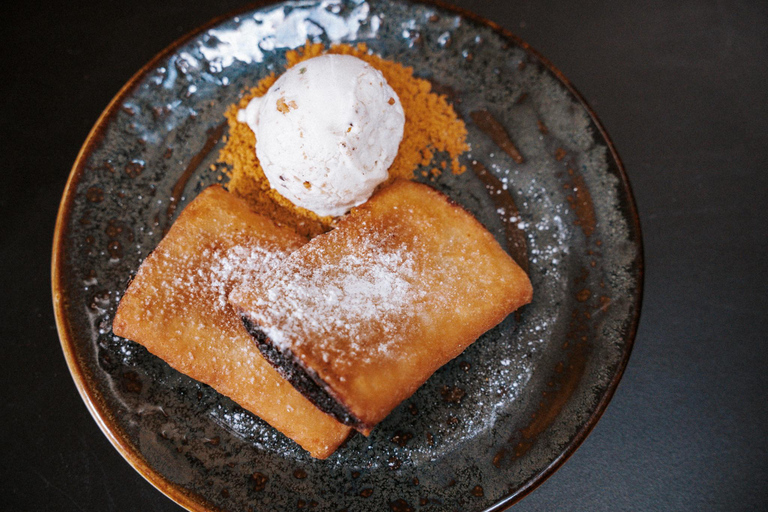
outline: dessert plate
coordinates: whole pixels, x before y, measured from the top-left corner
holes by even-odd
[[[53,249],[53,295],[60,340],[73,377],[90,412],[115,447],[152,484],[188,510],[414,510],[425,506],[454,510],[500,510],[517,501],[556,470],[586,437],[606,407],[627,363],[637,326],[642,292],[642,244],[637,214],[623,167],[603,127],[578,93],[551,64],[512,34],[470,13],[431,2],[312,0],[271,4],[219,19],[178,41],[145,66],[121,90],[97,122],[77,158],[62,199]],[[356,435],[327,460],[315,460],[289,440],[212,389],[176,372],[138,345],[113,335],[110,322],[127,283],[183,206],[210,183],[226,182],[225,170],[216,158],[226,132],[223,114],[244,89],[283,67],[285,51],[307,41],[365,43],[375,52],[409,66],[450,99],[468,127],[471,150],[463,159],[468,172],[424,179],[472,212],[527,269],[535,289],[533,302],[505,320],[442,369],[373,431],[369,438]]]

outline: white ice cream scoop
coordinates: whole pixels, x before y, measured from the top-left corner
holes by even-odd
[[[323,55],[300,63],[285,72],[262,97],[255,98],[238,115],[238,120],[248,124],[256,136],[256,155],[272,187],[295,204],[321,215],[339,216],[367,200],[377,185],[387,179],[389,168],[396,156],[403,134],[405,115],[398,97],[379,71],[358,58],[344,55]]]

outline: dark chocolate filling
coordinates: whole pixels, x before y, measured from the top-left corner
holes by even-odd
[[[326,385],[313,370],[305,368],[292,353],[290,350],[282,351],[277,348],[269,337],[254,323],[245,315],[241,315],[242,322],[248,332],[255,341],[258,348],[266,360],[275,367],[279,374],[322,411],[330,415],[343,424],[356,428],[364,428],[364,424],[347,409],[326,390]]]

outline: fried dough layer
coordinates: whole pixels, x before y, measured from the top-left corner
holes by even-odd
[[[329,414],[367,434],[371,429],[420,386],[442,365],[459,355],[467,346],[533,297],[529,277],[500,246],[491,234],[470,214],[430,187],[408,181],[397,181],[341,220],[335,230],[317,237],[287,257],[270,275],[250,286],[235,286],[229,300],[235,305],[266,358],[270,360],[286,378]]]
[[[351,430],[318,409],[279,375],[262,356],[226,298],[235,284],[251,286],[263,278],[275,264],[306,243],[306,239],[264,217],[251,212],[244,203],[217,185],[205,190],[185,208],[160,244],[144,261],[120,302],[113,324],[114,334],[136,341],[177,370],[212,387],[263,419],[318,458],[327,458],[346,438]]]

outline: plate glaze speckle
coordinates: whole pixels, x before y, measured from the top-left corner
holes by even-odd
[[[53,295],[62,346],[79,391],[105,434],[132,465],[161,491],[190,510],[414,510],[423,508],[474,511],[504,509],[549,476],[582,442],[608,404],[629,357],[639,314],[642,285],[641,235],[632,197],[621,163],[596,117],[559,72],[518,38],[469,13],[432,3],[369,1],[301,1],[275,4],[231,15],[180,40],[148,64],[123,88],[98,121],[76,161],[63,197],[56,230],[53,259]],[[223,167],[215,161],[226,131],[222,113],[245,89],[283,67],[285,51],[306,41],[366,43],[373,51],[411,67],[448,97],[467,124],[472,149],[463,159],[469,170],[460,176],[444,173],[430,183],[472,212],[513,255],[525,254],[535,292],[533,302],[492,330],[438,372],[367,437],[356,435],[326,461],[315,460],[275,430],[208,387],[176,372],[140,346],[111,333],[111,321],[123,290],[143,259],[156,246],[177,213],[208,184],[226,180]]]

